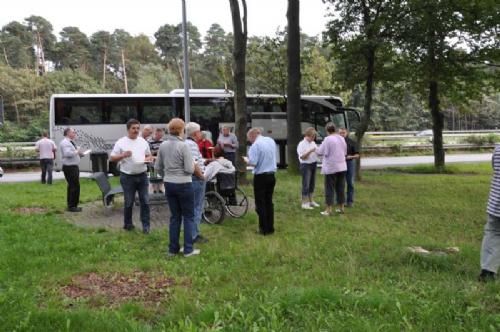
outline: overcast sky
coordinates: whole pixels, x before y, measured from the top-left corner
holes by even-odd
[[[77,1],[47,0],[14,0],[2,5],[0,12],[0,27],[14,20],[23,22],[25,18],[31,15],[37,15],[43,17],[52,23],[56,36],[65,26],[76,26],[89,36],[99,30],[106,30],[111,32],[117,28],[121,28],[134,35],[143,34],[152,37],[161,25],[167,24],[179,24],[182,20],[182,0],[81,0]],[[247,0],[248,14],[248,31],[250,36],[271,36],[275,34],[277,28],[285,28],[286,21],[287,0]],[[226,32],[232,32],[231,14],[228,0],[186,0],[187,20],[196,25],[203,36],[212,23],[219,23]],[[301,0],[300,25],[303,32],[311,36],[319,35],[324,29],[326,21],[325,17],[326,7],[321,0]]]

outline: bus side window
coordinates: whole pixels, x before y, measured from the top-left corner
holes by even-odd
[[[305,100],[301,100],[301,122],[303,122],[307,123],[307,126],[314,126],[314,119],[312,107],[311,102]]]
[[[142,101],[142,110],[140,120],[143,123],[158,123],[165,124],[169,122],[175,116],[175,112],[172,105],[171,100],[167,99],[163,101]]]
[[[102,119],[101,109],[98,102],[89,100],[78,101],[66,100],[58,101],[63,104],[63,114],[59,114],[59,123],[64,125],[79,124],[96,124],[101,123]],[[61,107],[59,104],[57,108]]]
[[[212,134],[213,137],[218,137],[219,131],[219,123],[222,121],[220,107],[225,105],[221,105],[221,99],[215,98],[191,98],[191,116],[190,120],[199,124],[202,130],[209,130]]]
[[[234,122],[235,120],[234,105],[232,100],[225,100],[225,102],[220,104],[219,108],[220,112],[221,122]]]
[[[122,100],[118,101],[109,100],[105,102],[106,106],[105,105],[106,113],[106,119],[108,123],[112,123],[121,124],[126,123],[129,119],[133,118],[137,119],[138,117],[137,106],[137,102],[134,100],[126,101]]]

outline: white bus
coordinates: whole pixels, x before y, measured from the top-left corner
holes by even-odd
[[[117,140],[126,134],[125,124],[131,117],[139,120],[142,125],[150,124],[155,127],[165,127],[169,120],[174,117],[184,118],[184,101],[183,90],[174,90],[167,94],[53,94],[50,101],[50,137],[58,144],[62,140],[64,128],[73,127],[77,134],[77,145],[95,152],[109,152]],[[278,158],[280,166],[284,166],[286,158],[286,98],[281,95],[247,95],[247,115],[248,127],[261,127],[265,135],[273,138],[279,146],[279,154]],[[190,118],[201,125],[202,129],[210,132],[215,141],[222,125],[234,126],[235,119],[233,93],[225,90],[190,90]],[[324,127],[327,122],[333,122],[339,127],[345,127],[354,130],[359,122],[359,115],[355,110],[343,108],[341,98],[332,96],[301,96],[301,129],[312,126],[318,131],[320,141],[325,132]],[[92,171],[91,162],[88,154],[82,158],[80,166],[81,171]],[[59,155],[55,163],[56,169],[61,169]]]

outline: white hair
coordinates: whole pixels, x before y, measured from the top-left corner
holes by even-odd
[[[196,132],[201,130],[201,128],[199,124],[195,122],[190,122],[186,124],[185,131],[187,136],[190,137]]]
[[[251,136],[255,136],[255,137],[261,134],[262,133],[261,129],[257,127],[254,127],[249,130],[248,130],[247,134],[247,138],[250,138]]]

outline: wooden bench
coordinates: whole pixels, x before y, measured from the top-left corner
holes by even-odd
[[[102,172],[97,172],[92,175],[92,177],[96,182],[102,194],[103,205],[106,207],[111,207],[115,195],[123,193],[123,187],[119,186],[112,188],[106,173]]]

